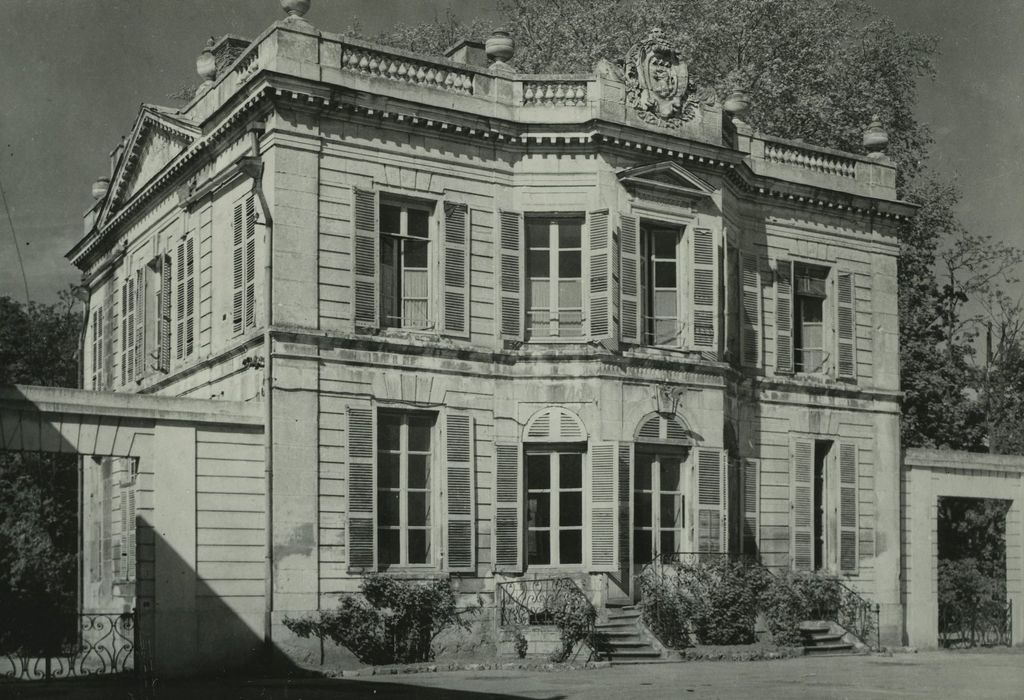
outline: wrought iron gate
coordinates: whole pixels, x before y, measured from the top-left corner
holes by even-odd
[[[979,646],[1012,646],[1012,600],[983,602],[972,605],[939,605],[939,645],[948,648],[967,648]]]

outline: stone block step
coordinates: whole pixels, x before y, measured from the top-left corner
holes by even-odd
[[[607,631],[609,632],[619,630],[623,631],[636,630],[638,629],[637,624],[632,621],[624,621],[622,622],[599,623],[595,625],[595,629],[602,631]]]
[[[639,637],[639,631],[637,628],[633,627],[634,628],[626,629],[604,630],[600,628],[596,628],[596,630],[602,632],[610,638],[613,639]]]
[[[612,659],[651,658],[660,658],[662,653],[648,646],[646,649],[628,649],[620,651],[613,651],[610,655]]]
[[[616,639],[611,642],[614,651],[633,649],[651,649],[650,643],[642,639],[637,638],[632,640],[620,640]]]
[[[839,633],[835,634],[816,634],[812,636],[805,636],[802,641],[802,646],[819,646],[834,643],[841,643],[844,635]]]
[[[658,664],[679,663],[678,659],[653,658],[649,659],[645,658],[627,659],[616,659],[613,657],[610,661],[610,665],[617,666],[647,664]]]
[[[853,652],[854,648],[852,644],[840,643],[824,643],[824,644],[812,646],[804,646],[804,653],[807,655],[830,655]]]

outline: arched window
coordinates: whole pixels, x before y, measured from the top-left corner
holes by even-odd
[[[669,416],[658,413],[652,413],[644,417],[639,423],[633,440],[638,443],[673,445],[682,448],[688,448],[694,444],[691,436],[691,432],[682,419],[675,415]]]
[[[635,448],[633,478],[633,560],[636,565],[646,564],[660,554],[669,554],[686,551],[689,547],[685,525],[686,501],[688,486],[687,457],[693,442],[688,428],[679,417],[653,413],[642,418],[635,432]]]
[[[569,442],[585,442],[587,438],[587,431],[581,419],[571,410],[558,406],[552,406],[536,412],[528,421],[524,430],[523,443],[535,442],[554,443]]]

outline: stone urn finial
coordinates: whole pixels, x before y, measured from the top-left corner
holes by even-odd
[[[872,121],[864,131],[862,143],[865,149],[871,154],[883,154],[889,142],[889,137],[882,125],[880,117],[877,114],[873,116]]]
[[[211,36],[203,50],[196,61],[196,69],[198,74],[207,83],[211,82],[216,78],[217,70],[215,57],[213,53],[213,49],[215,45],[215,38]]]
[[[487,39],[485,43],[485,48],[486,54],[491,61],[490,68],[493,70],[498,70],[511,72],[512,68],[506,63],[514,56],[515,48],[515,42],[510,32],[503,30],[495,30]]]
[[[99,200],[104,198],[109,190],[110,182],[110,177],[99,177],[92,185],[91,193],[93,198]]]
[[[287,14],[289,18],[294,17],[298,19],[302,19],[309,9],[311,4],[311,0],[280,0],[280,4],[282,8]]]

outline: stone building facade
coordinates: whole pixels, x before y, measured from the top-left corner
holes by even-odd
[[[896,296],[897,224],[914,211],[896,198],[894,166],[881,152],[864,157],[758,134],[691,79],[671,44],[657,33],[639,38],[631,54],[579,75],[518,75],[508,53],[464,41],[443,57],[422,56],[320,31],[296,14],[249,41],[226,36],[204,56],[206,83],[182,110],[144,105],[129,137],[113,151],[110,184],[101,182],[81,240],[68,255],[86,274],[90,295],[85,389],[260,402],[265,409],[265,445],[210,445],[181,472],[196,487],[180,508],[194,509],[194,547],[178,553],[198,580],[196,611],[204,594],[235,612],[249,634],[289,647],[282,618],[331,606],[371,571],[426,578],[449,576],[459,594],[489,603],[500,581],[571,575],[599,606],[631,599],[633,575],[661,552],[755,553],[770,568],[830,571],[881,606],[883,641],[901,639],[898,360]],[[143,465],[112,463],[87,477],[87,556],[118,561],[137,539],[137,563],[93,563],[92,603],[153,599],[153,530],[141,512],[160,502]]]

